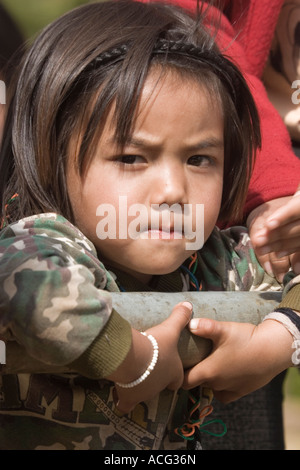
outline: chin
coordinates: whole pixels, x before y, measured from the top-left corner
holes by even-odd
[[[173,262],[175,261],[169,262],[165,262],[151,263],[151,266],[147,267],[148,266],[143,266],[143,272],[144,274],[153,275],[164,275],[169,274],[177,270],[185,260],[186,258],[185,259],[176,263]]]

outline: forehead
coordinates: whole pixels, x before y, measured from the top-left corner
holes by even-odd
[[[183,74],[172,69],[164,71],[160,68],[154,68],[150,72],[144,84],[135,110],[132,129],[132,132],[136,132],[139,128],[151,127],[159,132],[161,124],[177,127],[179,123],[184,127],[188,125],[191,131],[198,127],[206,128],[223,127],[223,108],[220,96],[219,91],[209,87],[196,77],[187,74]],[[116,105],[114,104],[108,116],[106,131],[115,132],[115,121],[112,117],[116,111]]]

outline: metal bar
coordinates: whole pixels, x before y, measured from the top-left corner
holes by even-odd
[[[273,311],[281,300],[282,292],[215,292],[159,293],[155,292],[137,293],[116,293],[112,294],[114,308],[138,330],[143,331],[161,322],[167,318],[176,304],[185,301],[189,301],[193,304],[194,318],[203,317],[223,321],[243,322],[257,324],[261,322],[265,315]],[[211,342],[191,334],[187,328],[182,331],[178,345],[178,350],[185,368],[195,365],[208,355],[211,349]]]
[[[190,301],[194,307],[194,318],[211,318],[221,321],[248,322],[254,324],[260,323],[265,315],[271,312],[277,306],[281,299],[281,292],[207,292],[165,293],[150,292],[132,293],[112,293],[112,303],[114,308],[138,330],[143,331],[161,322],[167,318],[176,304],[183,301]],[[4,374],[19,373],[55,373],[72,372],[66,367],[51,367],[29,357],[24,349],[15,342],[8,342],[6,351],[7,363],[0,372]],[[178,349],[185,368],[195,365],[208,355],[211,349],[211,341],[192,335],[186,327],[180,337]]]

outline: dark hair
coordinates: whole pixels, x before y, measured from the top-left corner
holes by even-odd
[[[199,8],[194,16],[177,7],[156,3],[143,3],[126,0],[87,4],[68,13],[47,27],[38,37],[26,55],[20,69],[18,82],[9,111],[0,159],[0,182],[2,207],[15,192],[19,194],[18,202],[9,207],[10,221],[37,213],[53,211],[60,213],[73,222],[73,215],[67,192],[65,171],[70,139],[77,132],[82,138],[78,159],[78,170],[82,172],[84,160],[92,156],[92,149],[101,134],[107,113],[112,103],[116,102],[115,112],[116,136],[120,144],[124,144],[132,129],[134,114],[143,85],[151,67],[159,66],[163,74],[171,68],[185,77],[193,77],[219,98],[224,115],[225,157],[223,197],[220,218],[233,220],[240,217],[245,199],[252,169],[255,149],[260,143],[260,137],[258,116],[251,94],[239,70],[220,53],[211,34],[203,26],[204,10]]]

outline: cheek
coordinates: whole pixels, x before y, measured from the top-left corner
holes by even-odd
[[[74,220],[75,224],[88,238],[92,240],[92,235],[95,231],[94,227],[96,216],[96,207],[95,202],[97,205],[95,190],[93,184],[87,184],[83,182],[80,176],[73,171],[70,171],[67,178],[68,193],[74,216]]]
[[[199,194],[195,203],[203,205],[204,213],[204,234],[205,240],[209,237],[217,222],[219,215],[221,206],[222,196],[222,180],[221,177],[218,181],[218,184],[214,185],[211,187],[204,185],[204,190]]]
[[[222,196],[222,185],[220,184],[218,188],[211,192],[207,194],[205,205],[205,213],[206,217],[210,220],[217,220],[221,208]]]

